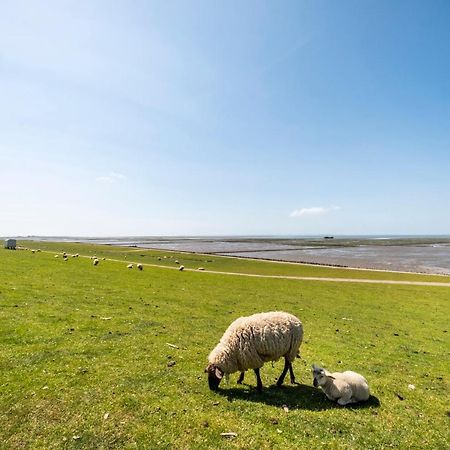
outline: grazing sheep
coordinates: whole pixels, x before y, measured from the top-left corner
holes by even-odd
[[[370,392],[367,380],[361,375],[352,371],[346,371],[342,373],[338,372],[330,373],[325,369],[312,365],[313,383],[315,387],[321,387],[328,399],[335,401],[341,406],[362,401],[368,401],[370,394]]]
[[[156,258],[159,260],[157,261],[161,261],[161,257]]]
[[[129,264],[128,263],[127,268],[132,269],[133,268],[133,264]]]
[[[175,264],[179,264],[179,261],[177,260],[175,260]]]
[[[57,258],[59,258],[59,255],[55,255],[54,257]]]
[[[243,372],[249,369],[254,369],[257,381],[257,390],[262,391],[262,382],[260,376],[260,368],[268,361],[274,361],[284,356],[285,362],[284,368],[276,384],[281,386],[289,369],[291,383],[295,383],[295,377],[293,372],[292,363],[297,355],[303,336],[303,327],[301,321],[296,317],[287,312],[275,312],[260,313],[245,317],[241,317],[236,320],[228,327],[217,346],[213,349],[208,358],[209,363],[205,370],[208,374],[208,382],[211,390],[217,390],[223,376],[240,371],[239,383],[243,382]]]
[[[180,265],[178,269],[179,271],[183,271],[185,267],[183,266],[185,265]]]
[[[93,265],[96,266],[99,264],[99,260],[97,259],[93,259]]]
[[[202,267],[198,267],[197,271],[198,270],[201,271],[206,270]]]
[[[140,263],[138,263],[136,267],[140,270],[142,271],[143,269],[143,265]]]

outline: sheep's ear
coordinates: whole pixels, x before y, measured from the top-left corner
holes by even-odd
[[[216,367],[215,370],[215,375],[218,379],[222,379],[223,377],[223,373],[220,369]]]
[[[328,379],[329,378],[333,380],[335,380],[335,377],[334,377],[330,375],[328,375]]]

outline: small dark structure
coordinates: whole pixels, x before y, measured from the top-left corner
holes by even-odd
[[[324,239],[334,239],[334,236],[324,236]]]
[[[4,248],[7,249],[16,250],[16,240],[14,239],[5,239],[4,244]]]

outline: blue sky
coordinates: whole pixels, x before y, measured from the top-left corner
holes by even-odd
[[[0,235],[34,234],[43,235],[386,234],[450,234],[450,1],[284,1],[280,2],[142,1],[12,1],[2,2],[0,20],[0,199]]]

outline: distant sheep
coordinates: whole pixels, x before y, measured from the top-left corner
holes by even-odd
[[[295,377],[293,372],[292,363],[298,354],[299,349],[303,336],[303,327],[301,322],[297,317],[285,312],[266,312],[238,318],[228,327],[217,346],[213,349],[208,358],[209,363],[205,370],[208,374],[208,382],[211,390],[217,390],[224,375],[240,371],[239,383],[243,381],[245,371],[253,368],[257,381],[257,390],[262,391],[262,383],[259,372],[264,363],[270,361],[275,361],[284,356],[285,361],[284,368],[276,384],[281,386],[289,369],[291,383],[295,383]]]
[[[136,265],[137,269],[138,269],[142,271],[143,269],[143,265],[140,263],[139,263]]]
[[[175,264],[179,264],[179,261],[177,260],[175,260]]]
[[[198,267],[197,271],[198,270],[201,271],[206,270],[202,267]]]
[[[180,265],[178,269],[179,271],[183,271],[185,269],[184,265]]]
[[[93,265],[96,266],[99,264],[99,260],[96,258],[97,259],[93,259]]]
[[[127,268],[132,269],[133,268],[133,264],[129,264],[128,263]]]
[[[54,257],[57,258],[59,258],[59,255],[55,255]]]
[[[312,369],[313,377],[313,383],[315,387],[321,387],[328,399],[335,401],[341,406],[362,401],[367,401],[370,396],[370,392],[367,380],[361,375],[352,371],[346,371],[342,373],[338,372],[330,373],[326,369],[313,365]]]

